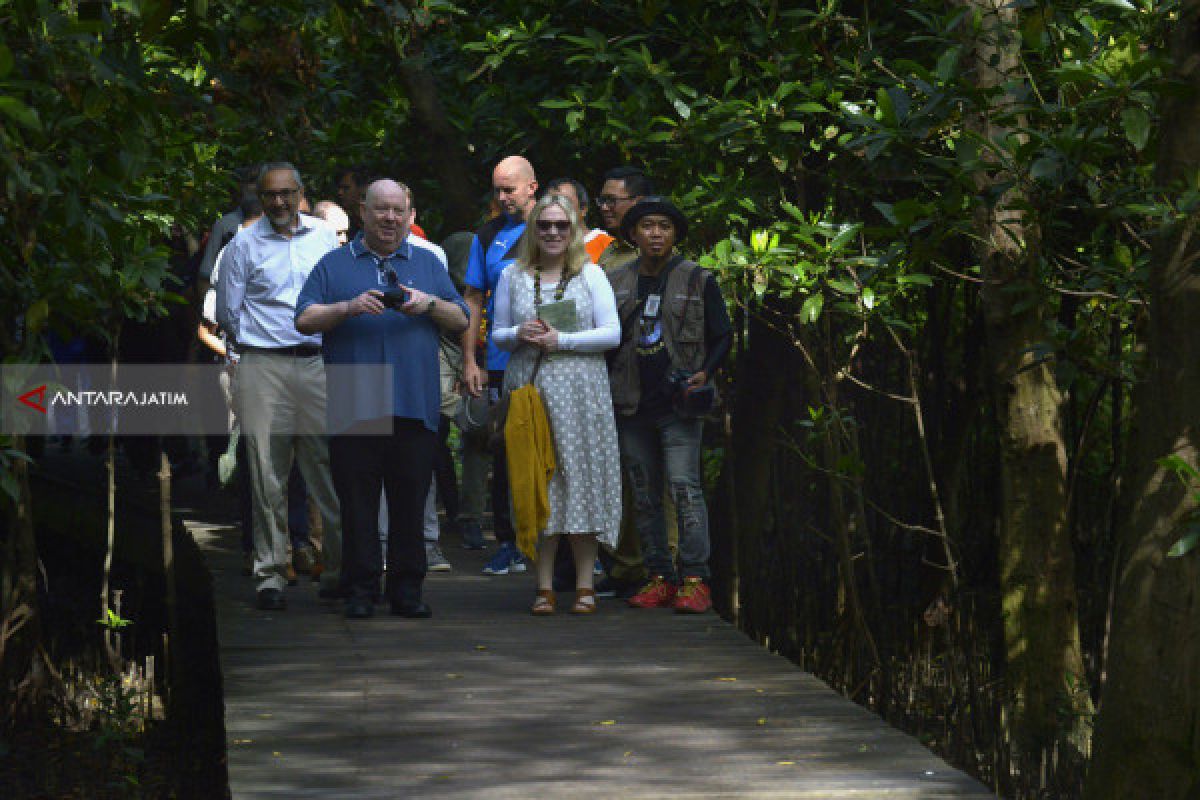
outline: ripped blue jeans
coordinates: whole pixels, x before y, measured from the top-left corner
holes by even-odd
[[[684,419],[672,413],[656,419],[638,415],[617,418],[622,464],[632,490],[635,526],[640,538],[645,565],[650,575],[661,575],[672,583],[687,577],[710,578],[708,562],[710,551],[708,516],[700,470],[700,457],[703,421],[699,419]],[[668,486],[676,508],[679,536],[678,554],[680,567],[677,573],[668,546],[663,504],[664,482]]]

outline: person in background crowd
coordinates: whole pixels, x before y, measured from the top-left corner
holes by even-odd
[[[636,248],[622,239],[620,233],[622,221],[626,212],[643,196],[654,193],[652,181],[640,169],[630,166],[619,166],[608,171],[596,202],[606,230],[613,237],[597,259],[597,263],[607,271],[632,261],[637,255]],[[622,494],[624,513],[621,532],[616,549],[605,556],[609,574],[596,585],[599,594],[629,598],[645,581],[646,575],[640,543],[633,521],[633,505],[628,485],[624,484]],[[664,498],[669,545],[675,550],[678,539],[673,503],[668,494]]]
[[[589,198],[586,190],[582,183],[572,178],[557,178],[546,183],[546,192],[560,194],[570,201],[581,226],[586,229]],[[601,254],[616,239],[604,230],[595,228],[586,231],[583,238],[586,252],[592,263],[597,263]]]
[[[458,495],[456,526],[461,538],[461,546],[468,550],[482,550],[485,546],[482,530],[482,515],[486,504],[487,474],[491,460],[480,425],[472,425],[465,398],[460,397],[455,401],[452,416],[460,432],[462,467],[461,490]],[[469,231],[457,231],[441,242],[448,259],[451,278],[460,293],[466,293],[465,276],[475,235]],[[461,379],[463,355],[461,340],[451,348],[444,348],[443,354],[454,354],[454,360],[443,359],[443,380],[451,379],[456,387]],[[443,484],[454,480],[453,456],[446,447],[444,456],[439,457],[438,476],[439,493]],[[482,398],[475,403],[477,409],[484,402]],[[475,423],[483,421],[481,413]],[[470,357],[481,358],[477,352]]]
[[[226,244],[218,254],[210,275],[212,285],[207,290],[202,301],[201,318],[197,328],[197,337],[216,361],[226,365],[220,376],[219,387],[229,412],[230,431],[236,422],[233,379],[237,355],[230,345],[227,337],[216,321],[216,285],[220,276],[220,264],[228,247]],[[253,506],[246,461],[245,437],[239,436],[235,452],[238,464],[236,488],[242,537],[243,570],[246,575],[252,575],[254,561]],[[244,197],[240,208],[243,220],[240,227],[248,227],[263,217],[263,206],[256,193]],[[210,459],[218,459],[228,448],[228,437],[210,437],[207,444]]]
[[[207,237],[202,258],[198,270],[200,279],[210,285],[216,282],[211,276],[218,262],[218,256],[235,234],[243,227],[246,220],[244,209],[248,201],[252,203],[257,199],[256,179],[257,175],[257,166],[250,166],[237,171],[238,184],[237,207],[224,215],[214,224]]]
[[[319,201],[314,208],[315,216],[325,221],[334,232],[340,245],[346,244],[349,240],[349,232],[350,220],[346,212],[337,204],[331,201]]]
[[[405,185],[385,179],[369,185],[362,204],[363,234],[321,259],[305,282],[296,305],[295,324],[298,331],[324,336],[324,358],[329,366],[390,364],[391,371],[361,370],[351,379],[330,382],[330,450],[345,532],[343,583],[347,596],[345,615],[352,619],[370,618],[383,569],[377,531],[381,490],[387,494],[389,510],[386,595],[394,615],[425,619],[433,614],[422,595],[426,564],[421,525],[432,474],[440,405],[438,343],[440,331],[460,332],[467,327],[467,307],[455,290],[444,267],[432,253],[408,242],[412,216],[411,193]],[[390,372],[390,385],[380,386],[376,380]]]
[[[513,262],[514,250],[526,227],[526,216],[536,203],[537,181],[533,167],[526,158],[514,155],[502,159],[494,169],[492,179],[494,197],[502,213],[479,229],[471,248],[465,282],[467,286],[465,298],[470,310],[470,325],[461,340],[464,356],[462,384],[469,395],[479,397],[486,388],[497,393],[501,388],[509,354],[495,345],[491,329],[494,318],[495,288],[504,269]],[[509,494],[505,456],[501,453],[493,457],[492,503],[494,531],[499,547],[483,569],[484,574],[499,575],[526,571],[526,562],[515,546],[515,535],[509,512]],[[486,364],[486,375],[470,354],[474,352],[483,322],[485,300],[488,325]]]
[[[351,240],[361,231],[362,227],[361,207],[366,187],[370,181],[370,172],[363,164],[349,167],[345,167],[335,174],[335,192],[338,204],[346,211],[350,218],[350,224],[348,230],[348,236]]]
[[[651,181],[642,170],[631,166],[621,166],[609,170],[604,176],[604,182],[595,203],[601,215],[604,227],[613,238],[597,259],[597,263],[606,271],[632,261],[637,255],[637,250],[621,238],[621,225],[625,214],[642,197],[653,193],[654,189]]]
[[[259,609],[277,611],[287,608],[283,591],[290,565],[287,519],[286,484],[293,460],[297,458],[308,489],[319,508],[324,536],[324,592],[332,591],[341,565],[341,528],[325,436],[325,376],[319,335],[297,332],[293,319],[299,288],[318,260],[336,246],[336,236],[325,224],[298,211],[304,186],[298,170],[288,162],[271,162],[261,166],[256,186],[265,217],[241,231],[233,240],[223,260],[216,288],[215,317],[239,354],[235,395],[237,412],[247,444],[247,458],[253,498],[256,596]]]
[[[534,615],[554,614],[556,602],[551,580],[560,536],[566,537],[574,554],[576,595],[572,613],[589,614],[596,610],[593,582],[598,539],[615,546],[620,522],[620,508],[612,500],[620,494],[620,462],[604,352],[617,346],[621,336],[612,290],[602,270],[591,263],[585,252],[580,221],[567,197],[551,192],[536,203],[528,217],[531,228],[520,244],[516,261],[504,270],[495,291],[495,325],[492,335],[497,346],[514,352],[504,373],[506,393],[533,380],[541,395],[552,432],[556,468],[548,484],[549,518],[539,542],[537,564],[537,595],[531,610]]]
[[[710,551],[707,510],[700,471],[703,418],[713,400],[712,378],[731,348],[732,330],[724,300],[713,275],[675,253],[675,243],[687,236],[687,219],[666,197],[646,196],[625,213],[621,230],[623,237],[638,248],[638,258],[633,263],[608,271],[622,322],[622,344],[610,363],[610,382],[617,414],[622,460],[633,496],[634,517],[650,579],[628,602],[636,608],[672,607],[679,612],[702,613],[711,608],[708,559]],[[679,530],[678,571],[668,548],[662,498],[665,483],[675,502]]]

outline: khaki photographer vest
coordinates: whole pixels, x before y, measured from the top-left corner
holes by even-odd
[[[705,340],[704,288],[709,274],[692,261],[681,260],[670,270],[662,296],[663,339],[669,355],[672,369],[700,370],[706,353]],[[637,292],[639,259],[611,270],[607,275],[614,291],[622,331],[621,342],[609,361],[609,374],[615,413],[628,416],[635,413],[639,404],[641,391],[636,351],[636,340],[643,304],[638,302]]]

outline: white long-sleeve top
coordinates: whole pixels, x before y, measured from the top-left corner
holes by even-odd
[[[318,219],[300,213],[299,226],[290,238],[276,232],[265,215],[256,222],[240,230],[227,247],[221,262],[219,278],[216,283],[215,320],[238,345],[269,348],[322,344],[320,334],[300,334],[294,326],[295,302],[312,268],[325,255],[338,247],[336,234]]]
[[[593,312],[590,328],[586,325],[578,332],[558,332],[558,349],[566,351],[597,353],[617,347],[622,337],[614,293],[604,272],[596,265],[588,263],[574,280],[584,280],[591,295]],[[518,326],[523,320],[514,320],[510,306],[509,280],[522,269],[515,261],[502,272],[495,291],[495,311],[492,338],[497,347],[507,351],[515,351],[520,343],[517,337]],[[552,293],[557,284],[542,284],[543,293]]]

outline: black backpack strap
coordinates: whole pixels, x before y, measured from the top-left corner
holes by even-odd
[[[502,214],[490,220],[478,229],[475,234],[479,241],[485,258],[488,250],[498,234],[504,228],[506,220]],[[507,259],[515,257],[515,251],[521,236],[511,245],[502,258]]]

